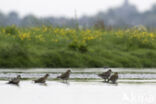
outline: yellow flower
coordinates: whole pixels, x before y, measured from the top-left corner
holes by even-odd
[[[30,39],[30,33],[22,33],[24,34],[19,34],[20,39],[22,40],[26,39]]]

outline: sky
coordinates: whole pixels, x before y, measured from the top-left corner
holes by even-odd
[[[97,13],[99,11],[105,11],[110,8],[113,7],[117,7],[121,5],[124,1],[125,0],[0,0],[0,11],[7,14],[8,13],[12,11],[17,11],[21,17],[29,14],[33,14],[40,17],[53,16],[58,17],[63,16],[70,17],[74,17],[75,13],[74,11],[76,10],[76,13],[78,17],[84,15],[93,15]],[[143,11],[147,10],[151,8],[152,4],[156,3],[156,0],[129,0],[130,3],[134,5],[136,5],[139,10],[139,11]]]

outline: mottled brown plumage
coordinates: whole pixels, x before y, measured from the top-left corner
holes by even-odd
[[[47,78],[49,77],[49,74],[46,74],[46,75],[36,80],[33,81],[36,83],[45,83]]]
[[[8,83],[9,84],[11,84],[18,85],[20,81],[21,77],[19,74],[16,78],[11,79]]]
[[[115,84],[118,78],[118,73],[116,72],[109,78],[108,83],[110,81],[114,84]]]
[[[109,70],[100,74],[97,75],[102,78],[103,78],[106,83],[106,80],[108,80],[111,74],[112,70],[110,68]]]
[[[66,81],[68,80],[70,76],[71,70],[67,70],[64,74],[63,72],[60,76],[56,77],[59,78],[63,80],[67,80]]]

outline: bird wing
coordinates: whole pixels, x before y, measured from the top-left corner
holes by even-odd
[[[111,74],[109,72],[105,72],[101,74],[104,76],[107,76]]]
[[[110,78],[110,80],[118,79],[118,75],[112,75]]]
[[[19,79],[15,78],[12,79],[8,82],[11,83],[18,83],[19,81]]]
[[[43,79],[43,77],[40,78],[34,81],[42,81]]]
[[[110,80],[113,80],[114,79],[114,75],[113,74],[110,78]]]
[[[66,77],[66,73],[63,73],[58,77],[62,78]]]

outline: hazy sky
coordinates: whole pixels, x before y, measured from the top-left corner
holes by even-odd
[[[34,14],[38,16],[66,16],[73,17],[74,15],[74,10],[76,9],[78,17],[84,15],[82,14],[93,15],[99,11],[104,11],[111,7],[116,7],[122,4],[124,0],[0,0],[0,11],[7,13],[11,11],[16,11],[21,15],[19,16],[23,16],[27,14]],[[156,0],[129,0],[131,4],[137,5],[138,9],[141,11],[143,11],[151,8],[152,3],[156,3]]]

